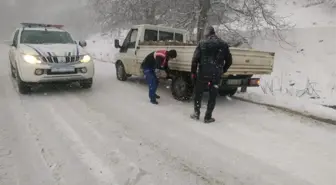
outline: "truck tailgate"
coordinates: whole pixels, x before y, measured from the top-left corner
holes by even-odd
[[[227,74],[271,74],[273,70],[274,58],[275,53],[273,52],[268,52],[249,49],[235,48],[230,48],[232,55],[233,59],[233,63],[229,70]]]

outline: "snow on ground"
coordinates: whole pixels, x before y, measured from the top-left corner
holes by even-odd
[[[312,104],[311,102],[308,102],[299,98],[293,97],[275,96],[265,95],[261,95],[257,93],[246,93],[242,94],[237,94],[235,97],[252,102],[263,105],[266,105],[282,109],[284,109],[291,112],[306,116],[319,120],[336,125],[336,111],[332,108],[316,104]]]
[[[224,98],[219,98],[214,114],[217,122],[208,126],[189,119],[193,104],[177,102],[171,97],[168,89],[162,88],[158,92],[162,97],[158,106],[148,103],[147,87],[141,79],[131,78],[125,82],[121,82],[116,79],[114,65],[96,61],[96,74],[92,90],[85,90],[75,87],[69,88],[65,86],[42,87],[31,95],[19,95],[9,73],[7,52],[8,48],[0,45],[0,91],[0,171],[0,185],[7,185],[71,185],[115,185],[119,184],[136,185],[176,185],[237,184],[282,185],[286,184],[305,185],[333,185],[336,181],[334,174],[336,159],[335,143],[336,139],[336,127],[273,109],[236,100],[228,101]]]

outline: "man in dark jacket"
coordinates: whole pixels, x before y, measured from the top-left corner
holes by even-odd
[[[215,107],[221,75],[228,70],[232,63],[232,56],[230,52],[228,44],[223,41],[223,40],[216,36],[214,28],[211,26],[205,30],[205,40],[200,41],[194,53],[192,61],[191,71],[192,75],[192,79],[195,83],[194,113],[190,117],[199,121],[201,104],[203,93],[205,88],[209,87],[209,98],[207,108],[204,119],[204,123],[210,123],[216,120],[212,117],[212,113]]]
[[[158,104],[157,99],[161,98],[156,93],[159,81],[156,75],[156,71],[157,69],[161,70],[165,70],[165,71],[168,77],[169,76],[169,72],[168,61],[173,58],[177,58],[177,54],[176,50],[172,50],[168,51],[164,50],[158,50],[147,55],[141,65],[141,67],[145,76],[147,82],[149,86],[149,94],[150,102],[153,104]]]

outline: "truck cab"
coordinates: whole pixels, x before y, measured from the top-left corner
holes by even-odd
[[[125,70],[126,76],[134,75],[138,76],[142,76],[142,72],[140,68],[143,58],[144,57],[139,57],[138,53],[137,53],[140,48],[142,44],[146,43],[149,44],[158,42],[173,41],[184,43],[186,43],[189,39],[188,31],[181,29],[172,28],[168,27],[153,25],[144,24],[142,25],[136,25],[131,28],[123,42],[120,46],[119,40],[115,40],[115,47],[119,49],[119,53],[116,54],[116,59],[117,59],[116,63],[119,63],[119,70]]]

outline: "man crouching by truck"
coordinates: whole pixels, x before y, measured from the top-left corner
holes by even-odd
[[[221,75],[227,71],[232,63],[232,56],[230,52],[228,44],[223,41],[223,40],[216,36],[214,28],[211,26],[205,30],[205,34],[206,40],[200,41],[195,51],[193,56],[191,69],[192,79],[195,83],[194,113],[190,117],[199,121],[201,104],[203,92],[209,86],[209,98],[207,108],[204,119],[204,123],[210,123],[216,120],[212,117],[212,113],[215,107]]]
[[[164,50],[158,50],[147,55],[141,65],[141,67],[143,70],[144,75],[149,87],[149,94],[150,102],[153,104],[158,104],[157,99],[161,98],[156,93],[157,88],[158,86],[159,80],[156,75],[155,71],[158,69],[161,70],[165,70],[165,71],[168,77],[169,71],[168,62],[169,60],[177,57],[177,53],[176,50],[172,50],[168,51]]]

